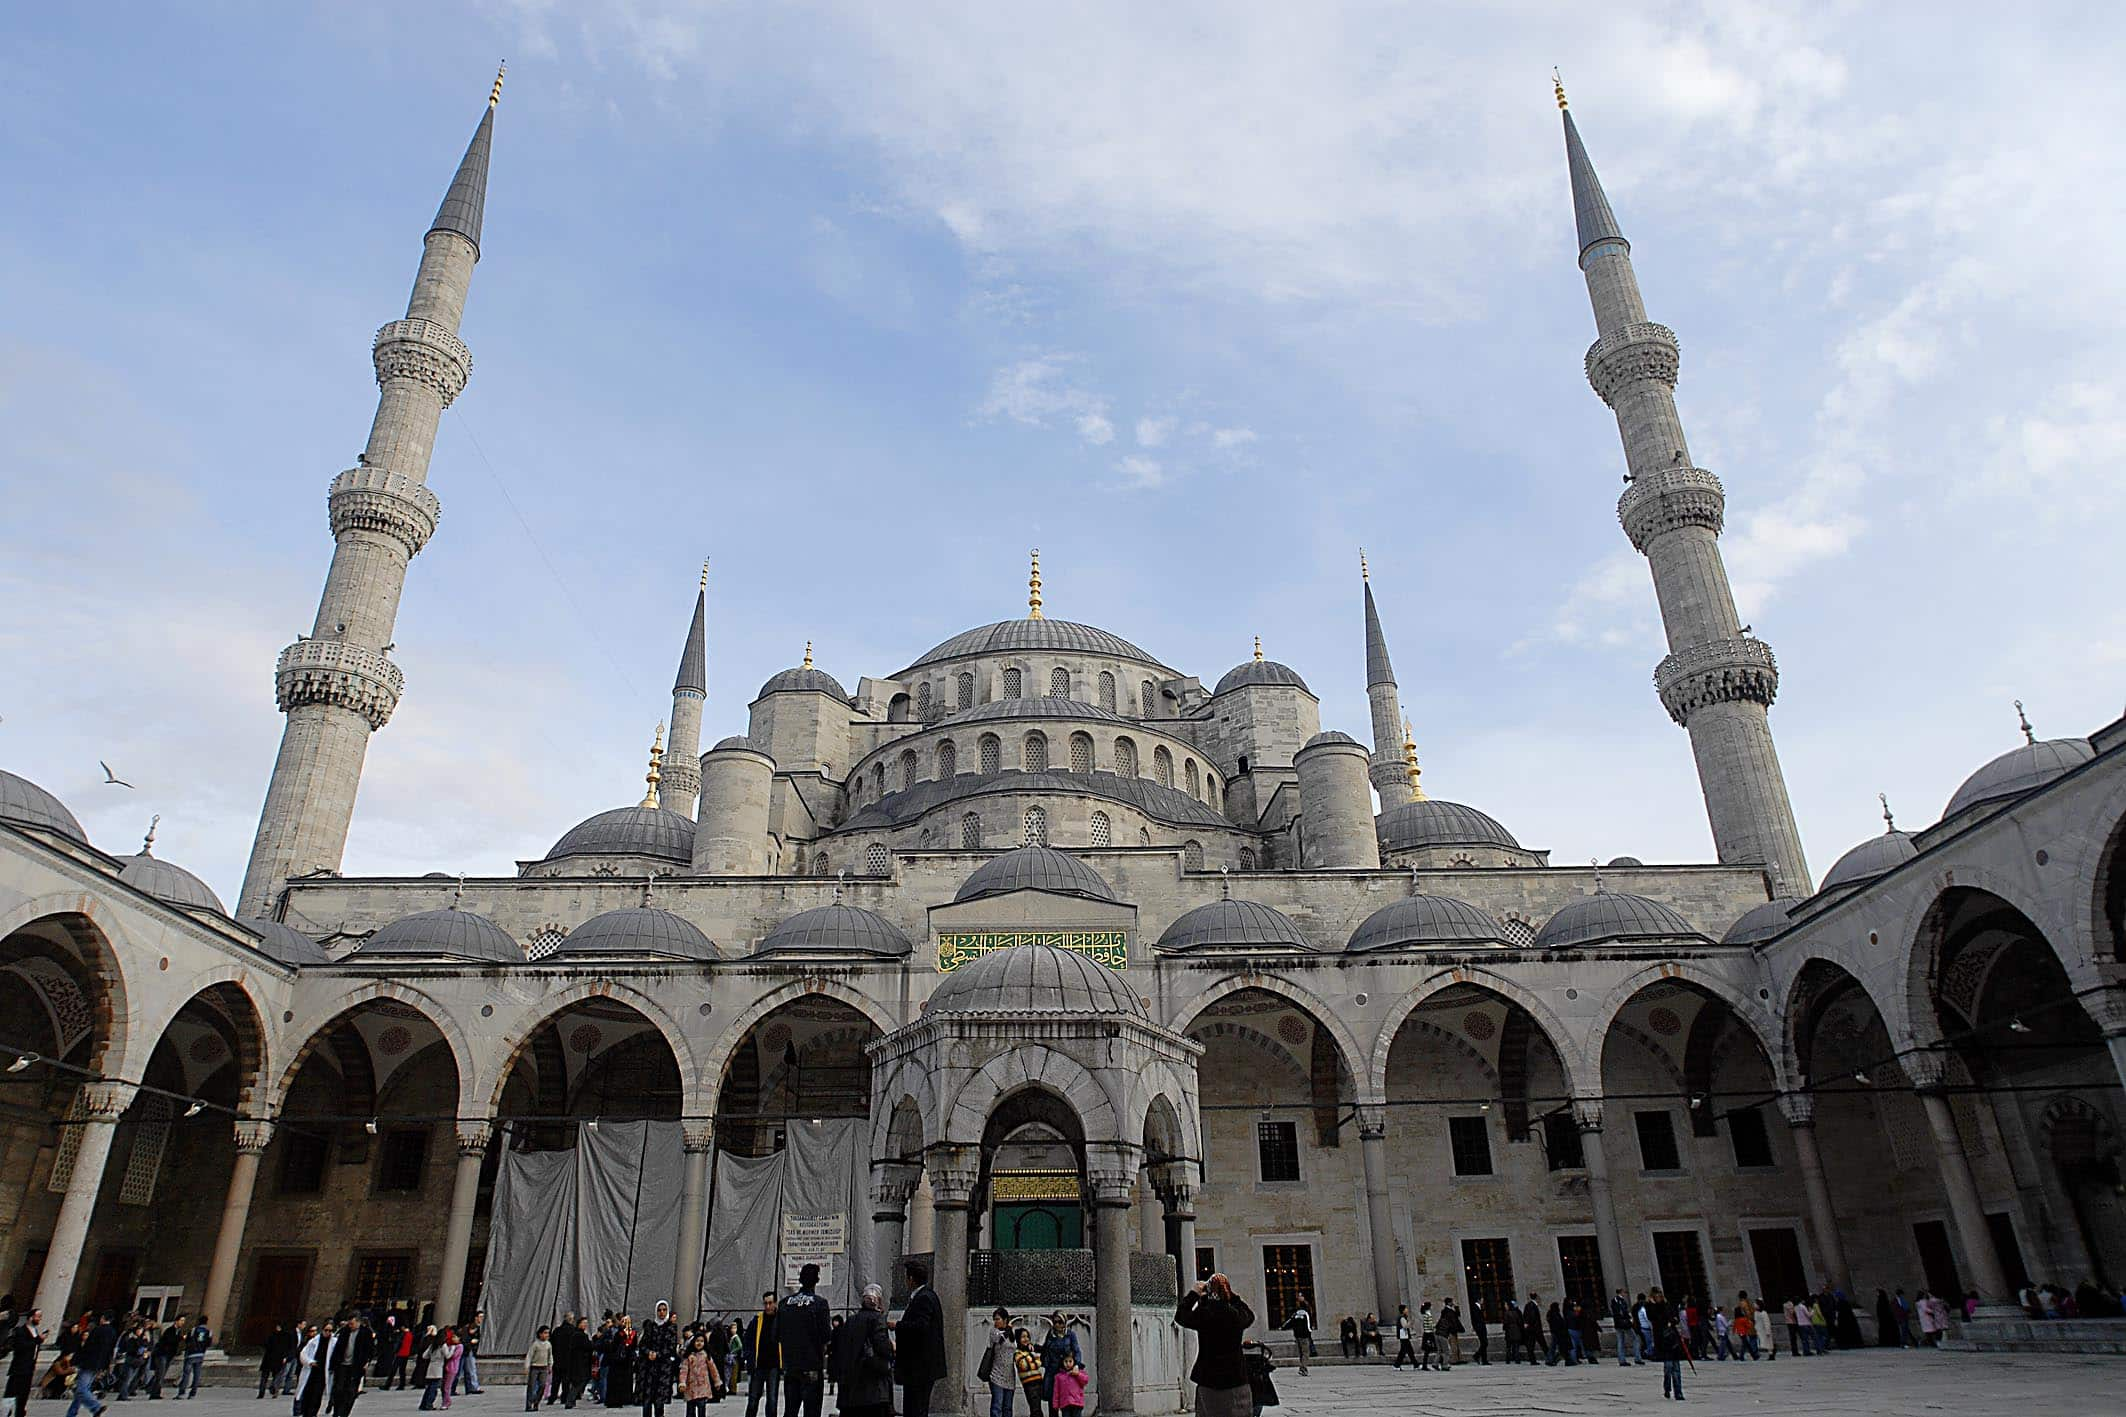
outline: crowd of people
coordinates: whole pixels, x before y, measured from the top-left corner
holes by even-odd
[[[33,1391],[49,1398],[69,1400],[68,1417],[77,1417],[84,1410],[97,1417],[114,1401],[197,1398],[206,1355],[214,1346],[214,1336],[202,1317],[173,1316],[165,1321],[144,1315],[86,1312],[54,1333],[46,1330],[41,1310],[18,1311],[13,1295],[0,1297],[0,1352],[8,1359],[4,1389],[9,1417],[21,1417]],[[174,1366],[179,1374],[167,1395],[164,1390]]]

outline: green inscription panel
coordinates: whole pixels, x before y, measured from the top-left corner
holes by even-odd
[[[1109,968],[1124,969],[1128,962],[1128,933],[1124,931],[1051,931],[1047,932],[1007,932],[941,933],[938,938],[938,970],[947,973],[984,954],[1022,944],[1041,944],[1084,952]]]

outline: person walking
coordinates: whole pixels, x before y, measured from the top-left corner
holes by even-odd
[[[1233,1293],[1228,1276],[1216,1272],[1206,1280],[1197,1282],[1180,1300],[1174,1322],[1198,1334],[1198,1354],[1188,1376],[1196,1386],[1196,1417],[1253,1417],[1253,1391],[1241,1345],[1247,1331],[1254,1324],[1254,1314],[1246,1302]],[[1053,1417],[1064,1417],[1058,1404]],[[1051,1397],[1060,1405],[1060,1392]]]
[[[440,1351],[441,1355],[440,1380],[442,1409],[447,1410],[452,1406],[454,1386],[459,1376],[465,1350],[454,1329],[446,1328],[441,1335]]]
[[[1488,1366],[1488,1316],[1486,1306],[1480,1296],[1472,1296],[1469,1317],[1469,1329],[1475,1340],[1474,1363],[1481,1366]]]
[[[1561,1360],[1567,1367],[1578,1366],[1574,1353],[1575,1346],[1569,1324],[1559,1301],[1551,1301],[1546,1314],[1550,1348],[1547,1366],[1557,1366]]]
[[[720,1385],[717,1363],[711,1352],[708,1333],[697,1332],[688,1342],[678,1370],[678,1384],[680,1395],[685,1402],[687,1417],[706,1417],[706,1407],[717,1395]]]
[[[1613,1293],[1609,1302],[1609,1312],[1615,1331],[1617,1359],[1620,1366],[1631,1366],[1635,1358],[1643,1364],[1643,1358],[1638,1357],[1636,1325],[1632,1307],[1623,1288],[1619,1287]]]
[[[989,1389],[989,1417],[1011,1417],[1013,1401],[1019,1387],[1016,1364],[1014,1356],[1017,1340],[1008,1310],[999,1305],[992,1311],[991,1324],[976,1375]]]
[[[1756,1330],[1757,1316],[1755,1307],[1751,1302],[1747,1291],[1738,1291],[1737,1301],[1731,1316],[1731,1326],[1735,1337],[1736,1357],[1739,1361],[1745,1354],[1753,1361],[1759,1360],[1760,1354]]]
[[[1287,1320],[1286,1326],[1293,1336],[1295,1347],[1298,1374],[1304,1376],[1309,1375],[1309,1359],[1312,1346],[1312,1319],[1303,1300],[1293,1310]]]
[[[199,1314],[185,1329],[182,1348],[183,1362],[180,1379],[175,1396],[179,1398],[196,1398],[206,1353],[212,1347],[213,1336],[205,1321],[205,1314]]]
[[[1445,1370],[1445,1363],[1440,1357],[1440,1344],[1437,1329],[1438,1318],[1433,1309],[1430,1300],[1421,1301],[1416,1319],[1416,1327],[1419,1331],[1419,1366],[1422,1371],[1437,1367],[1441,1371]]]
[[[1523,1336],[1523,1325],[1519,1308],[1508,1296],[1503,1304],[1500,1322],[1505,1345],[1505,1362],[1509,1365],[1519,1362]]]
[[[349,1417],[356,1401],[364,1389],[364,1382],[375,1355],[375,1335],[358,1312],[340,1329],[339,1342],[328,1362],[330,1381],[330,1404],[333,1417]]]
[[[824,1398],[825,1364],[832,1331],[830,1305],[815,1292],[820,1275],[820,1266],[809,1262],[799,1267],[799,1291],[783,1301],[778,1310],[776,1332],[784,1367],[785,1396],[783,1417],[821,1417]]]
[[[668,1302],[661,1300],[655,1305],[651,1319],[642,1329],[638,1349],[640,1355],[638,1368],[643,1417],[663,1417],[676,1375],[680,1348],[678,1329]]]
[[[933,1388],[947,1373],[945,1320],[940,1300],[930,1285],[930,1270],[923,1261],[911,1259],[904,1262],[904,1273],[911,1291],[896,1328],[896,1377],[902,1388],[902,1417],[928,1417]],[[962,1315],[956,1322],[965,1323]]]
[[[8,1417],[25,1417],[27,1402],[35,1383],[39,1351],[43,1338],[41,1310],[33,1308],[17,1320],[8,1338],[7,1349],[9,1364],[4,1391]]]
[[[116,1355],[117,1335],[111,1316],[105,1313],[82,1338],[74,1359],[76,1368],[72,1398],[66,1417],[77,1417],[85,1407],[96,1417],[100,1417],[106,1405],[95,1395],[95,1387],[110,1367]]]
[[[779,1400],[781,1365],[779,1345],[775,1336],[776,1299],[772,1291],[762,1294],[760,1310],[742,1325],[739,1352],[748,1376],[748,1393],[745,1417],[755,1417],[764,1394],[766,1399],[766,1417],[776,1417]]]
[[[296,1417],[316,1417],[324,1409],[328,1386],[328,1361],[336,1331],[336,1321],[329,1320],[314,1330],[305,1346],[294,1407]]]
[[[553,1330],[550,1326],[542,1326],[537,1329],[534,1339],[527,1347],[525,1358],[525,1387],[524,1408],[526,1412],[537,1411],[542,1402],[549,1378],[555,1365]]]
[[[261,1350],[257,1399],[264,1399],[270,1392],[276,1396],[280,1395],[280,1378],[289,1356],[292,1338],[288,1323],[277,1321],[265,1340]]]
[[[1406,1356],[1410,1359],[1414,1370],[1419,1359],[1413,1344],[1413,1324],[1407,1305],[1399,1305],[1395,1322],[1395,1335],[1398,1341],[1398,1351],[1392,1364],[1399,1371]]]
[[[1544,1336],[1544,1322],[1538,1294],[1532,1290],[1520,1312],[1524,1358],[1531,1365],[1538,1363],[1548,1356],[1548,1348]]]
[[[861,1292],[858,1310],[847,1318],[836,1332],[830,1364],[837,1386],[837,1408],[842,1417],[892,1417],[893,1343],[884,1313],[885,1295],[879,1285],[869,1284]]]
[[[1660,1292],[1657,1288],[1652,1294],[1656,1309],[1654,1315],[1656,1327],[1656,1355],[1663,1366],[1663,1397],[1686,1401],[1683,1388],[1683,1364],[1688,1355],[1687,1341],[1683,1333],[1679,1315],[1659,1303]]]
[[[1460,1363],[1460,1340],[1463,1329],[1463,1322],[1454,1299],[1450,1296],[1443,1301],[1436,1328],[1440,1344],[1441,1367],[1445,1370]]]

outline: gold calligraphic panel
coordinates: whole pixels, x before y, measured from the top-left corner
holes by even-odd
[[[1081,1187],[1077,1173],[1062,1171],[1001,1171],[994,1174],[991,1183],[991,1198],[997,1202],[1080,1201]]]
[[[1114,969],[1124,969],[1128,962],[1128,931],[1038,931],[1034,932],[989,932],[941,933],[938,937],[938,970],[947,973],[985,954],[1023,944],[1040,944],[1087,953],[1100,963]]]

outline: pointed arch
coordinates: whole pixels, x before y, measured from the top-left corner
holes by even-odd
[[[1528,989],[1490,970],[1465,966],[1443,971],[1426,979],[1388,1008],[1369,1052],[1368,1085],[1376,1099],[1385,1099],[1389,1057],[1404,1022],[1429,999],[1449,989],[1465,985],[1474,986],[1524,1010],[1557,1055],[1574,1096],[1590,1096],[1600,1093],[1599,1071],[1591,1066],[1581,1046],[1546,1003]]]
[[[608,978],[579,981],[532,1005],[502,1039],[492,1076],[480,1079],[479,1094],[486,1096],[490,1116],[500,1108],[502,1096],[519,1061],[540,1031],[570,1007],[593,998],[605,998],[628,1006],[643,1018],[668,1046],[680,1072],[683,1116],[707,1116],[713,1109],[713,1094],[705,1090],[691,1039],[670,1010],[659,1000],[635,986]]]
[[[1319,996],[1279,974],[1237,973],[1220,978],[1178,1006],[1168,1027],[1185,1036],[1208,1009],[1230,995],[1251,989],[1278,997],[1310,1015],[1318,1028],[1326,1030],[1334,1042],[1345,1074],[1351,1078],[1361,1104],[1378,1101],[1385,1095],[1375,1082],[1376,1074],[1366,1068],[1367,1055],[1345,1021]]]
[[[99,896],[77,892],[48,895],[22,902],[0,914],[0,942],[33,926],[50,924],[67,934],[80,978],[93,987],[87,991],[96,1022],[88,1066],[109,1077],[132,1077],[145,1065],[145,1057],[136,1059],[130,988],[118,944],[125,934],[115,925],[116,908]]]
[[[1069,1055],[1036,1043],[1019,1043],[990,1059],[962,1085],[940,1127],[940,1140],[948,1144],[981,1144],[990,1117],[1010,1096],[1033,1088],[1061,1098],[1076,1114],[1087,1141],[1130,1140],[1122,1132],[1123,1100],[1112,1097],[1091,1072]]]
[[[868,1019],[883,1035],[899,1026],[885,1007],[837,979],[815,975],[786,983],[759,997],[730,1022],[723,1025],[723,1033],[712,1049],[702,1059],[699,1086],[712,1098],[721,1089],[732,1060],[754,1027],[782,1007],[809,997],[830,998],[844,1004]]]
[[[1758,1046],[1778,1086],[1785,1087],[1781,1066],[1780,1027],[1763,1005],[1732,982],[1690,961],[1664,960],[1629,973],[1609,990],[1596,1014],[1586,1055],[1599,1064],[1601,1046],[1622,1009],[1639,993],[1651,984],[1666,982],[1688,986],[1700,994],[1724,1003]]]
[[[328,1006],[290,1023],[283,1037],[303,1039],[303,1043],[285,1056],[269,1088],[262,1090],[261,1101],[268,1110],[278,1112],[304,1063],[338,1024],[368,1003],[387,1000],[410,1007],[438,1031],[447,1047],[454,1066],[458,1116],[489,1117],[492,1110],[467,1110],[485,1105],[485,1094],[477,1089],[481,1073],[476,1049],[447,1006],[426,991],[392,979],[370,980],[331,1000]]]

